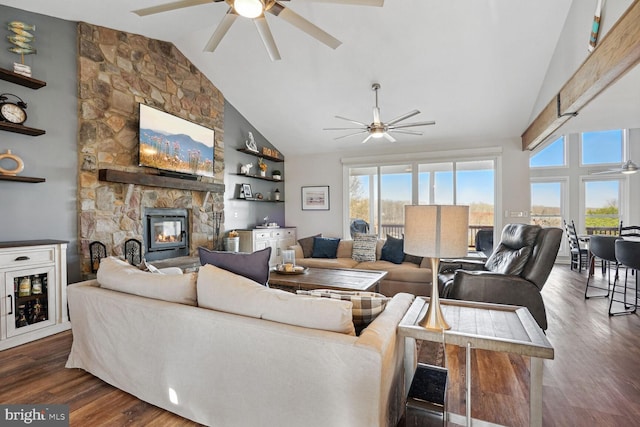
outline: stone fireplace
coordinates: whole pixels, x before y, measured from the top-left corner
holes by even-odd
[[[106,244],[108,255],[123,256],[125,240],[132,238],[145,242],[146,210],[153,209],[184,210],[186,220],[180,226],[187,242],[179,248],[187,255],[196,256],[198,246],[215,247],[213,217],[224,210],[224,147],[223,140],[224,98],[219,91],[173,44],[129,33],[83,23],[78,23],[78,81],[79,115],[78,146],[79,160],[78,182],[79,241],[83,277],[90,275],[89,245],[93,240]],[[100,176],[99,170],[109,170],[138,175],[152,174],[156,171],[138,166],[138,103],[146,104],[213,129],[215,133],[215,165],[213,178],[202,177],[198,180],[216,189],[185,189],[183,185],[152,186],[144,180],[135,183],[105,180]],[[167,255],[166,250],[175,243],[162,242],[150,250],[142,250],[145,258]],[[170,221],[166,229],[177,226]]]

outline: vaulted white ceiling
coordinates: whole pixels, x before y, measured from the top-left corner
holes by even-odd
[[[252,21],[238,18],[215,52],[206,54],[202,49],[228,9],[223,1],[145,17],[136,16],[130,10],[168,3],[164,0],[108,0],[3,0],[5,5],[73,21],[82,21],[172,42],[218,87],[233,106],[285,155],[357,149],[363,137],[356,136],[334,141],[334,137],[347,133],[321,130],[326,127],[343,127],[349,123],[333,118],[337,115],[371,123],[374,100],[372,82],[380,82],[379,101],[383,122],[417,108],[422,112],[408,121],[436,120],[436,125],[422,128],[424,136],[397,135],[398,145],[404,147],[428,146],[431,141],[519,138],[537,112],[532,111],[572,1],[570,0],[386,0],[382,8],[298,0],[284,1],[285,5],[339,39],[343,44],[334,51],[282,20],[270,14],[266,17],[282,57],[281,61],[271,62]],[[384,139],[367,142],[367,153],[389,144]]]

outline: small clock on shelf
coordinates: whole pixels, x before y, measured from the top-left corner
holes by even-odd
[[[15,124],[22,125],[26,121],[27,117],[26,111],[27,105],[20,97],[9,93],[0,94],[0,120]],[[16,97],[17,101],[13,102],[9,100],[8,96]]]

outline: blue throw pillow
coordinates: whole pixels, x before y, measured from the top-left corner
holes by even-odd
[[[314,237],[313,249],[312,258],[336,258],[337,250],[340,240],[339,238]]]
[[[265,286],[269,277],[269,261],[271,253],[271,247],[266,248],[252,253],[241,253],[218,251],[211,251],[202,247],[198,248],[201,265],[210,264],[250,279]]]
[[[404,241],[403,239],[399,239],[389,235],[388,234],[386,240],[381,250],[381,254],[380,259],[385,260],[391,262],[395,264],[402,264],[405,255],[403,251]]]

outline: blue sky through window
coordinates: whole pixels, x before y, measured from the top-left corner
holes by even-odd
[[[618,129],[614,130],[593,132],[587,132],[582,134],[582,164],[587,165],[615,163],[622,163],[622,155],[623,141],[622,130]]]
[[[564,137],[560,137],[552,143],[530,158],[530,167],[540,167],[563,166],[565,165],[564,152]]]

